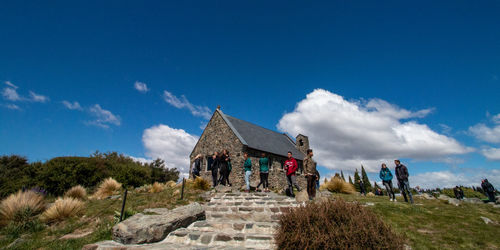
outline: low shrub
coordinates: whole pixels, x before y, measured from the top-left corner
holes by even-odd
[[[151,187],[149,190],[149,193],[158,193],[164,190],[164,186],[161,184],[157,182],[155,182]]]
[[[63,198],[58,198],[53,205],[46,210],[41,216],[41,220],[45,222],[57,222],[65,220],[67,218],[73,217],[81,214],[84,210],[84,202],[74,198],[70,197]]]
[[[357,203],[348,203],[341,199],[334,201],[330,200],[322,202],[309,203],[305,206],[298,207],[280,216],[279,223],[275,238],[278,249],[324,249],[403,249],[404,243],[404,239],[391,231],[390,227],[381,220],[370,210],[363,207]]]
[[[186,184],[189,188],[201,190],[205,190],[205,191],[210,189],[211,185],[209,182],[201,177],[198,177],[194,180],[190,179],[186,181]]]
[[[176,182],[174,181],[169,181],[165,183],[165,186],[169,188],[175,188],[176,186]]]
[[[332,177],[330,181],[325,181],[323,185],[320,186],[320,190],[327,190],[331,192],[348,194],[352,194],[356,192],[355,187],[351,184],[346,182],[340,178],[336,177]]]
[[[17,224],[32,220],[32,218],[42,212],[45,207],[45,202],[43,196],[32,191],[18,191],[18,192],[9,196],[0,203],[0,225],[6,225],[12,222]]]
[[[112,178],[111,177],[106,179],[99,185],[99,186],[96,192],[93,197],[97,199],[103,199],[108,197],[112,195],[121,188],[122,185]]]
[[[64,195],[64,197],[69,197],[82,200],[86,200],[87,196],[87,194],[86,189],[82,186],[81,185],[77,185],[68,190]]]

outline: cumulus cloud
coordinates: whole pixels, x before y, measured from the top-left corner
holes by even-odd
[[[5,81],[5,84],[14,89],[17,89],[19,87],[13,84],[13,83],[9,81]]]
[[[190,161],[189,156],[196,143],[198,140],[198,136],[192,135],[181,129],[172,128],[166,125],[161,124],[144,130],[142,138],[143,143],[146,150],[146,156],[152,159],[160,158],[164,160],[167,167],[170,168],[177,168],[184,177],[188,176],[190,165],[189,167]]]
[[[491,118],[492,122],[496,124],[491,127],[490,127],[483,123],[479,123],[475,125],[470,127],[469,130],[472,134],[474,136],[479,140],[486,142],[493,143],[500,143],[500,114],[497,114]]]
[[[89,108],[89,112],[97,119],[90,121],[87,122],[88,125],[93,125],[104,128],[109,128],[109,125],[114,125],[118,126],[121,125],[121,120],[119,116],[115,115],[111,112],[108,110],[103,109],[99,104],[95,104],[95,105]]]
[[[469,186],[480,186],[482,179],[486,178],[495,186],[500,186],[500,170],[492,169],[494,170],[478,169],[460,169],[452,171],[448,170],[444,171],[429,172],[418,174],[410,177],[410,184],[412,187],[419,186],[423,188],[433,188],[438,187],[442,188],[447,187],[453,187],[458,185]]]
[[[49,101],[50,100],[49,97],[37,94],[35,92],[31,91],[29,91],[30,95],[32,101],[37,102],[44,103]]]
[[[12,104],[4,104],[6,105],[1,105],[8,109],[13,110],[21,110],[21,109],[18,105]]]
[[[145,93],[149,91],[150,89],[149,90],[146,84],[142,82],[136,81],[134,85],[135,89],[138,91],[142,93]]]
[[[73,110],[83,110],[83,109],[79,103],[80,102],[75,101],[72,103],[68,101],[64,100],[63,102],[62,100],[62,104],[68,109]]]
[[[500,148],[486,148],[481,150],[481,154],[487,158],[488,160],[495,161],[500,161]]]
[[[285,114],[277,124],[278,129],[294,136],[298,134],[307,134],[319,165],[332,169],[354,170],[363,164],[368,172],[378,171],[381,162],[390,162],[397,158],[410,158],[418,160],[431,160],[438,161],[452,156],[464,154],[474,150],[464,146],[452,138],[438,133],[430,129],[427,125],[418,123],[414,120],[401,121],[405,119],[418,118],[428,115],[434,109],[425,109],[414,112],[404,109],[380,99],[374,99],[367,101],[348,101],[341,96],[323,89],[316,89],[303,100],[298,103],[294,111]]]
[[[193,105],[187,98],[183,95],[179,98],[171,93],[172,92],[164,91],[164,95],[163,96],[165,101],[171,105],[179,109],[185,108],[189,110],[191,114],[198,117],[202,117],[206,119],[210,119],[211,117],[211,111],[208,107],[204,106]]]

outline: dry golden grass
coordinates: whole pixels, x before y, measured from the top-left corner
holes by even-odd
[[[175,188],[176,186],[176,182],[174,181],[169,181],[165,183],[165,186],[169,188]]]
[[[31,214],[34,215],[41,213],[45,207],[45,202],[43,196],[32,191],[25,191],[27,192],[18,191],[18,192],[9,196],[3,200],[0,204],[0,224],[4,225],[14,220],[19,214],[24,212],[29,209]]]
[[[320,190],[327,190],[331,192],[350,194],[352,194],[356,192],[356,191],[353,185],[344,181],[340,178],[336,177],[332,177],[330,181],[326,181],[323,185],[320,186]]]
[[[64,195],[64,197],[69,197],[82,200],[86,200],[87,196],[87,194],[86,189],[82,186],[81,185],[77,185],[68,190]]]
[[[108,197],[112,195],[121,188],[122,185],[112,178],[111,177],[106,179],[99,185],[99,186],[96,192],[93,196],[94,198],[99,199],[103,199]]]
[[[211,184],[206,180],[201,177],[196,177],[196,179],[194,180],[190,179],[186,180],[186,183],[187,187],[194,189],[203,190],[209,190],[211,186]]]
[[[164,186],[161,184],[157,182],[155,182],[151,187],[149,190],[149,193],[158,193],[164,190]]]
[[[79,215],[83,213],[84,209],[84,202],[74,198],[68,197],[63,198],[58,198],[53,205],[46,210],[41,216],[41,220],[45,222],[56,222],[63,221],[64,219]]]

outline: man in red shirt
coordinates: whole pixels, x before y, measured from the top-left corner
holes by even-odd
[[[291,196],[294,196],[293,187],[295,186],[299,192],[301,191],[300,186],[297,184],[296,179],[296,172],[298,168],[298,165],[296,159],[292,157],[292,154],[289,150],[288,154],[288,158],[285,162],[284,164],[284,168],[286,172],[286,175],[288,184],[288,188]]]

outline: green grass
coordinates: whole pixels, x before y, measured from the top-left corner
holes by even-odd
[[[101,241],[111,239],[111,229],[115,224],[115,217],[116,211],[121,211],[122,198],[114,200],[90,200],[86,202],[85,215],[79,218],[72,219],[53,225],[47,225],[41,230],[35,230],[34,232],[26,231],[21,233],[17,232],[13,232],[12,228],[5,227],[0,229],[0,249],[6,247],[19,237],[23,240],[10,249],[81,249],[84,245]],[[181,195],[173,193],[180,188],[167,188],[163,191],[158,193],[141,193],[129,192],[127,198],[126,208],[137,212],[141,212],[147,208],[165,207],[171,209],[182,205],[186,205],[193,201],[201,201],[199,194],[203,191],[188,189],[185,190],[184,200],[179,200]],[[77,232],[86,232],[91,231],[93,232],[89,235],[80,239],[64,240],[59,239],[65,235]]]
[[[496,208],[489,204],[462,204],[457,207],[440,200],[435,200],[415,199],[415,205],[408,205],[400,196],[397,203],[390,202],[387,196],[381,197],[364,197],[353,195],[345,195],[335,194],[336,197],[341,197],[348,201],[357,201],[361,203],[371,202],[375,204],[374,206],[369,206],[378,216],[392,227],[395,232],[407,238],[408,244],[414,249],[500,249],[500,209]],[[496,222],[496,225],[486,224],[480,217],[486,217]]]

